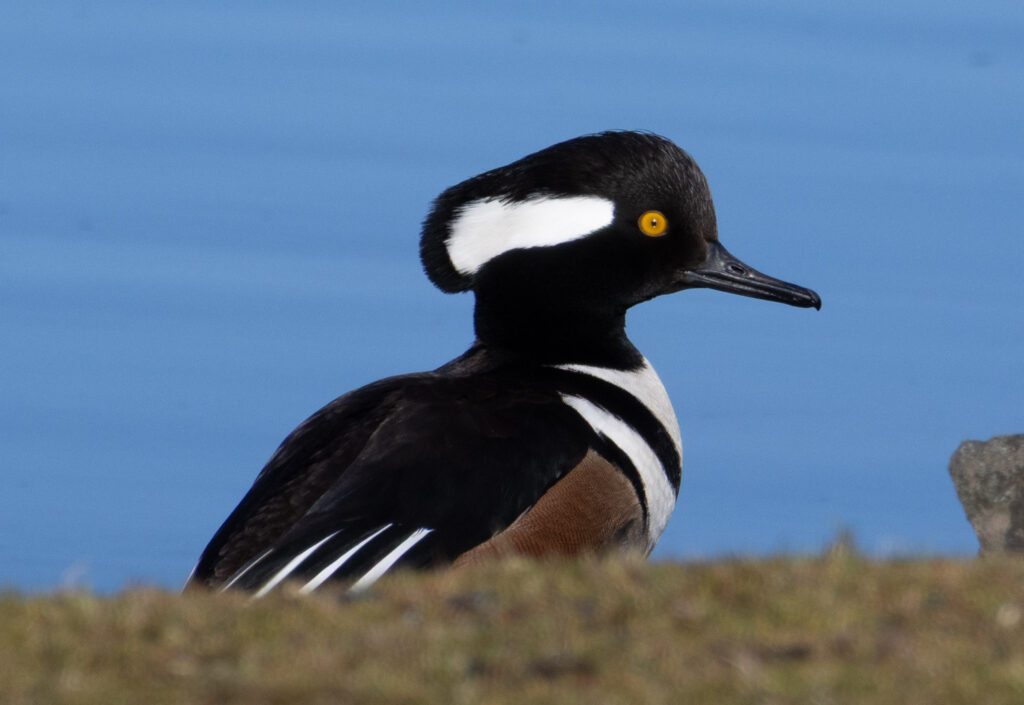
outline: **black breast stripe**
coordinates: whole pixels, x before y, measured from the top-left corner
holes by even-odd
[[[619,386],[583,372],[549,367],[544,373],[550,375],[550,383],[562,393],[585,398],[621,419],[640,434],[657,456],[674,491],[678,494],[681,478],[681,459],[670,434],[661,422],[643,402]]]
[[[649,526],[649,512],[646,491],[642,479],[631,458],[612,441],[600,433],[596,433],[598,441],[595,448],[598,452],[619,469],[632,485],[640,504],[645,532]]]

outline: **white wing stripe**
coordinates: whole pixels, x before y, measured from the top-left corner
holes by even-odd
[[[332,533],[296,556],[290,561],[277,573],[254,595],[254,599],[259,598],[263,596],[291,574],[298,566],[324,543],[335,536],[340,530]]]
[[[239,580],[239,579],[271,553],[273,549],[271,548],[266,551],[245,565],[231,577],[231,579],[220,588],[220,591],[226,591]]]
[[[432,532],[432,529],[421,528],[416,530],[352,585],[350,590],[356,592],[366,589],[378,579],[409,550],[427,535]]]
[[[320,572],[300,589],[300,593],[306,594],[316,589],[324,582],[328,579],[357,552],[373,539],[392,526],[393,524],[389,523],[367,537],[352,547]]]

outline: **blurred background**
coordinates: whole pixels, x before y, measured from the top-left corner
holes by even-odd
[[[0,36],[0,586],[29,591],[81,585],[105,592],[138,583],[179,588],[204,546],[285,434],[329,399],[380,377],[437,367],[472,343],[472,295],[444,295],[430,286],[418,263],[418,229],[433,197],[450,184],[558,141],[607,128],[647,129],[671,138],[697,158],[714,191],[722,240],[740,259],[765,272],[818,290],[824,302],[820,313],[707,291],[691,291],[645,304],[630,313],[628,333],[660,373],[677,407],[685,448],[680,503],[654,557],[685,560],[819,550],[847,528],[871,556],[972,555],[978,547],[947,475],[948,459],[961,440],[1024,431],[1024,3],[872,0],[852,5],[803,2],[377,2],[143,3],[101,0],[92,2],[6,2]]]

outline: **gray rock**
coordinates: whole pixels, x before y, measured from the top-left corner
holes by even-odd
[[[1024,434],[996,436],[988,441],[964,441],[952,456],[949,468],[959,499],[980,541],[982,553],[1011,553],[1024,555]]]

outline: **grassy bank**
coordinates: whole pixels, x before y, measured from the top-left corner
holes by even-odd
[[[119,703],[261,704],[344,703],[724,703],[1021,704],[1024,698],[1024,560],[873,562],[840,553],[828,557],[677,565],[621,561],[536,564],[516,562],[444,573],[396,576],[357,600],[328,594],[306,599],[283,593],[252,603],[244,595],[178,595],[135,589],[112,598],[75,594],[0,597],[0,704],[48,703],[115,705]]]

